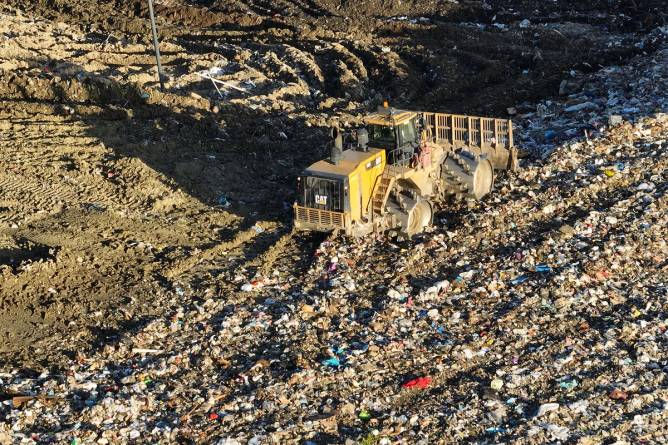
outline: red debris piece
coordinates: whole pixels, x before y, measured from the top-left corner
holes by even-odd
[[[610,392],[609,396],[611,399],[618,400],[626,400],[628,397],[628,393],[618,389],[614,389]]]
[[[213,412],[209,414],[208,418],[213,421],[217,420],[219,417],[217,413]]]
[[[429,377],[418,377],[420,378],[413,379],[409,381],[408,381],[402,385],[405,388],[414,388],[424,389],[428,387],[431,383],[433,378]]]

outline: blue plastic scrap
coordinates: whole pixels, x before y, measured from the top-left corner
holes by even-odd
[[[232,204],[228,201],[230,200],[224,195],[220,195],[217,201],[218,201],[218,205],[220,205],[226,208],[230,206]]]
[[[432,325],[435,329],[437,333],[441,335],[445,335],[445,329],[443,326],[439,325],[432,324]]]
[[[332,357],[322,361],[322,364],[326,366],[332,367],[336,367],[337,368],[341,366],[341,364],[340,360],[336,357]]]
[[[516,279],[511,280],[511,284],[515,285],[520,284],[528,280],[529,277],[526,275],[521,275],[515,278]]]
[[[496,427],[491,427],[486,429],[485,431],[490,434],[504,433],[506,431],[504,428],[494,426]]]
[[[549,266],[545,264],[538,264],[540,265],[536,265],[534,270],[538,273],[548,273],[552,271],[552,268]]]

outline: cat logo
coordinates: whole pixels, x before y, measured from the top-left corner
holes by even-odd
[[[317,195],[316,193],[315,198],[315,204],[317,205],[321,205],[326,206],[327,204],[327,196],[325,195]]]

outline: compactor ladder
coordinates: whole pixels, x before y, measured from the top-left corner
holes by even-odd
[[[384,213],[384,203],[386,202],[393,184],[396,178],[397,171],[391,165],[386,165],[382,175],[379,179],[379,182],[371,201],[371,207],[372,205],[371,214],[372,220],[383,215]]]

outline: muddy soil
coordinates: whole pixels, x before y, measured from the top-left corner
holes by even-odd
[[[269,271],[277,261],[299,270],[305,268],[323,234],[292,235],[290,225],[295,176],[308,164],[325,155],[327,127],[335,117],[345,125],[357,123],[363,113],[387,99],[397,106],[438,111],[508,116],[507,109],[529,101],[559,96],[559,83],[654,50],[637,44],[639,37],[667,21],[660,1],[638,1],[612,7],[606,1],[541,3],[518,1],[458,2],[366,1],[156,1],[167,89],[159,91],[148,31],[145,1],[5,1],[0,8],[0,272],[0,357],[6,366],[59,367],[82,351],[108,344],[192,298],[192,289],[232,299],[238,290],[234,271]],[[197,74],[214,75],[228,85],[217,87]]]

